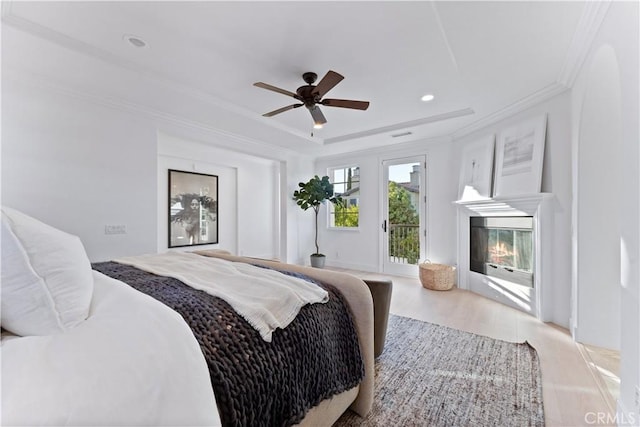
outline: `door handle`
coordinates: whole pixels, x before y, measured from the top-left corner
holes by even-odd
[[[382,224],[382,228],[384,232],[387,232],[387,220],[385,219]]]

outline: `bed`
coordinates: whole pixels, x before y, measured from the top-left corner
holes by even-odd
[[[328,301],[304,305],[288,326],[267,333],[239,319],[224,306],[228,303],[213,295],[198,300],[193,296],[204,289],[195,289],[174,277],[157,276],[136,266],[137,257],[90,265],[80,240],[11,209],[2,208],[2,425],[331,425],[348,408],[363,416],[369,411],[373,397],[373,311],[370,293],[363,281],[350,275],[263,260],[238,257],[219,251],[167,255],[199,264],[237,263],[242,269],[257,268],[267,276],[276,275],[307,282],[328,292]],[[322,310],[340,310],[339,305],[347,306],[356,350],[331,338],[331,328],[343,342],[351,336],[344,332],[350,328],[331,326],[337,317]],[[198,320],[206,335],[199,335],[190,328],[191,317],[201,317],[192,305],[210,305],[224,323],[218,325],[212,320]],[[286,359],[287,342],[295,342],[306,321],[305,347],[312,347],[297,363],[294,352]],[[338,364],[341,376],[350,380],[343,383],[327,375],[324,363]],[[178,287],[191,296],[191,306],[174,297]],[[147,275],[165,278],[161,285],[145,283]],[[271,352],[274,359],[263,361],[263,353]],[[163,287],[172,290],[159,295],[152,295]],[[240,341],[241,350],[229,346]],[[208,356],[218,353],[214,362]]]

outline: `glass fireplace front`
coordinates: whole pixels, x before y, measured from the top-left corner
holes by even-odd
[[[502,279],[530,287],[533,286],[534,249],[533,234],[533,218],[529,216],[521,216],[517,217],[470,217],[470,269],[475,272]]]

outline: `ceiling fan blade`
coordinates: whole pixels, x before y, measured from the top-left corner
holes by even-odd
[[[329,70],[316,87],[312,92],[313,95],[317,95],[320,97],[324,96],[324,95],[341,81],[345,78],[341,75],[331,70]]]
[[[316,105],[309,109],[310,112],[314,121],[314,124],[325,124],[327,121],[319,107]]]
[[[292,109],[297,108],[305,104],[293,104],[288,106],[280,108],[276,110],[263,114],[264,117],[271,117],[273,116]]]
[[[297,94],[284,89],[279,88],[262,82],[255,82],[254,86],[265,89],[269,90],[288,96],[292,97],[299,100],[299,96]]]
[[[369,106],[369,101],[342,100],[344,99],[325,99],[321,101],[322,105],[333,107],[350,108],[351,109],[366,110]]]

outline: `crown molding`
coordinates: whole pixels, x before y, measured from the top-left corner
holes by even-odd
[[[451,134],[453,139],[458,139],[505,119],[554,97],[568,90],[568,88],[558,83],[554,83],[540,90],[513,103],[504,108],[499,110],[484,117],[479,120],[461,128]]]
[[[508,118],[537,104],[552,98],[571,88],[584,62],[595,37],[610,7],[611,0],[585,2],[583,11],[575,31],[563,65],[556,82],[514,103],[452,133],[453,139],[458,139],[492,124]]]
[[[568,88],[572,87],[592,45],[594,39],[610,7],[611,0],[585,2],[583,11],[575,31],[561,70],[557,79],[558,83]]]

